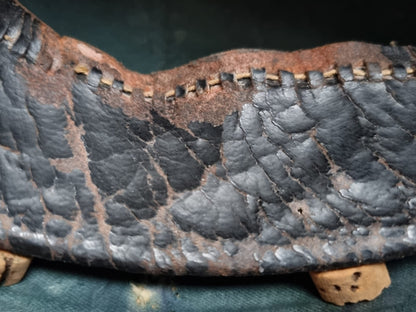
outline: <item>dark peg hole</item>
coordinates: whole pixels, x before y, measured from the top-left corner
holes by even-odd
[[[337,291],[341,291],[341,287],[338,285],[334,285],[334,289]]]
[[[356,292],[359,288],[360,287],[356,285],[352,285],[351,287],[351,291],[354,292]]]
[[[298,211],[298,213],[302,215],[303,214],[303,210],[300,208],[296,211]]]
[[[352,277],[354,281],[356,281],[361,277],[362,273],[360,272],[354,272],[353,275],[353,277]]]

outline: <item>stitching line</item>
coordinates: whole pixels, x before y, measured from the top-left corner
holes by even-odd
[[[241,81],[247,79],[253,80],[252,72],[244,72],[242,73],[236,73],[232,74],[228,73],[218,73],[216,78],[208,79],[210,80],[202,79],[198,81],[205,81],[206,86],[203,90],[208,90],[213,87],[222,85],[223,80],[230,81],[237,84]],[[164,92],[164,97],[165,101],[172,101],[178,98],[186,97],[188,94],[195,93],[200,93],[202,88],[198,86],[197,82],[194,84],[189,84],[179,85],[174,88]],[[356,68],[352,68],[351,71],[355,80],[361,80],[366,79],[370,80],[370,76],[366,67],[358,67]],[[93,68],[88,65],[83,63],[78,63],[73,69],[77,75],[83,75],[87,76]],[[389,80],[394,78],[395,72],[395,67],[381,70],[382,79]],[[326,79],[336,78],[340,76],[338,68],[336,69],[332,69],[325,72],[321,72],[322,76]],[[100,80],[100,85],[108,87],[114,87],[115,79],[111,77],[107,77],[103,76]],[[309,78],[308,73],[292,73],[296,82],[309,82]],[[129,97],[133,92],[133,88],[122,81],[117,81],[117,83],[122,85],[121,92]],[[265,79],[274,82],[281,82],[280,71],[276,74],[266,72]],[[153,101],[154,91],[152,90],[145,90],[143,93],[145,101],[149,102]],[[406,70],[407,78],[415,76],[416,72],[416,68],[400,66]],[[233,79],[221,79],[222,74],[226,74]]]
[[[202,89],[209,89],[215,86],[221,85],[222,81],[222,74],[224,74],[232,79],[223,79],[236,83],[245,79],[253,79],[251,72],[244,72],[242,73],[218,73],[215,78],[209,80],[203,79],[201,80],[206,82],[206,88]],[[175,88],[164,92],[165,101],[171,101],[176,98],[185,97],[190,93],[200,92],[197,83],[191,84],[180,85]],[[362,80],[370,77],[366,67],[358,67],[351,69],[355,80]],[[78,63],[73,68],[74,72],[79,75],[83,75],[87,76],[93,68],[84,63]],[[22,28],[20,28],[15,36],[12,37],[6,32],[0,40],[7,41],[10,50],[16,41],[20,38]],[[382,79],[392,79],[395,73],[395,69],[392,65],[391,68],[381,70]],[[104,74],[100,80],[100,85],[108,87],[114,86],[115,79],[112,77],[106,77]],[[126,84],[122,81],[117,81],[118,85],[122,84],[121,92],[129,97],[133,92],[133,87]],[[332,69],[322,73],[324,78],[328,79],[337,77],[339,74],[338,69]],[[279,74],[266,73],[266,80],[278,82],[282,81]],[[308,81],[308,72],[304,73],[292,73],[295,79],[295,80]],[[146,102],[152,102],[154,93],[153,90],[144,90],[143,94]],[[414,76],[416,71],[415,68],[398,65],[406,70],[407,76]],[[23,18],[21,17],[20,26],[23,27]]]

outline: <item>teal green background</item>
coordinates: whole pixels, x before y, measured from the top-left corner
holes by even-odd
[[[338,307],[324,302],[320,299],[307,273],[262,277],[238,278],[202,278],[192,277],[160,278],[127,274],[109,270],[84,268],[78,266],[37,260],[33,263],[24,280],[14,286],[0,288],[0,311],[62,311],[69,312],[90,311],[97,312],[101,311],[192,312],[219,312],[223,311],[238,312],[307,311],[341,311],[413,311],[416,304],[414,281],[416,276],[416,257],[411,257],[405,260],[388,262],[392,283],[376,300]],[[154,294],[147,305],[137,305],[137,297],[132,290],[132,284],[140,285]]]
[[[416,39],[410,31],[415,29],[414,9],[395,0],[393,8],[383,6],[375,1],[366,6],[360,1],[346,1],[321,7],[314,1],[289,1],[284,3],[277,1],[160,1],[110,1],[88,0],[80,1],[48,0],[24,1],[25,5],[58,32],[87,42],[113,55],[131,69],[144,73],[171,68],[213,53],[236,48],[257,48],[287,50],[309,48],[336,41],[355,40],[386,44],[395,39],[401,44],[415,44]],[[416,277],[416,256],[388,263],[393,285],[374,301],[339,308],[321,301],[307,273],[254,278],[159,278],[128,274],[109,270],[87,268],[71,265],[35,260],[24,280],[17,285],[0,289],[0,311],[175,311],[179,312],[194,311],[363,311],[412,311],[416,305],[414,281]],[[137,305],[137,297],[132,290],[132,284],[141,285],[154,294],[148,305]]]

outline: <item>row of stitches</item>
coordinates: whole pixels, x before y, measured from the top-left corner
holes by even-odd
[[[227,81],[243,85],[247,85],[245,82],[253,80],[253,71],[241,73],[227,73],[223,72],[218,74],[210,79],[198,79],[195,83],[176,86],[177,87],[164,93],[165,100],[171,101],[177,98],[185,97],[189,94],[196,93],[201,93],[215,86],[221,86],[223,82]],[[416,71],[414,68],[397,65],[387,69],[378,69],[378,75],[369,72],[368,67],[350,68],[353,80],[370,80],[391,79],[396,78],[400,80],[407,78],[414,77]],[[113,77],[103,74],[99,84],[111,87],[122,91],[125,95],[129,96],[133,93],[133,88],[122,81],[114,79]],[[278,85],[282,82],[281,73],[286,71],[280,71],[276,74],[266,73],[264,69],[260,69],[263,71],[266,82],[271,85]],[[311,73],[318,73],[311,71],[304,73],[290,73],[296,82],[301,83],[310,83],[311,79]],[[342,78],[339,69],[334,69],[321,73],[323,79],[328,80]],[[74,67],[74,73],[81,75],[88,75],[91,70],[87,64],[79,64]],[[152,101],[153,95],[153,90],[148,90],[143,92],[146,101]],[[95,72],[98,69],[94,68]],[[372,66],[375,64],[369,64]]]

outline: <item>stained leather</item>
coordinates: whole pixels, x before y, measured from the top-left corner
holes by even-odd
[[[42,65],[42,37],[39,31],[39,22],[10,1],[2,1],[0,56],[0,143],[1,211],[0,246],[15,252],[38,257],[140,272],[209,275],[236,275],[277,273],[335,267],[395,258],[414,253],[416,228],[414,223],[416,167],[410,156],[415,152],[413,120],[416,116],[414,76],[405,71],[415,63],[407,48],[381,47],[382,55],[391,62],[392,76],[384,77],[378,62],[368,66],[368,77],[357,78],[351,67],[339,67],[337,76],[325,77],[320,70],[308,72],[304,80],[296,78],[293,72],[279,70],[279,81],[270,80],[263,69],[252,68],[250,78],[237,81],[232,73],[222,72],[219,77],[221,91],[215,101],[224,106],[230,101],[240,101],[233,112],[225,114],[221,123],[199,116],[177,117],[178,109],[171,116],[166,108],[190,101],[184,86],[174,86],[174,98],[160,100],[156,95],[146,117],[129,113],[124,108],[110,105],[105,96],[128,96],[121,79],[109,87],[102,84],[103,70],[96,66],[86,76],[69,69],[71,80],[63,86],[69,97],[45,105],[39,93],[47,95],[55,90],[32,90],[33,83],[20,70]],[[88,161],[83,168],[69,166],[81,153]],[[197,84],[205,90],[207,82],[201,79]],[[53,62],[43,67],[49,71]]]

